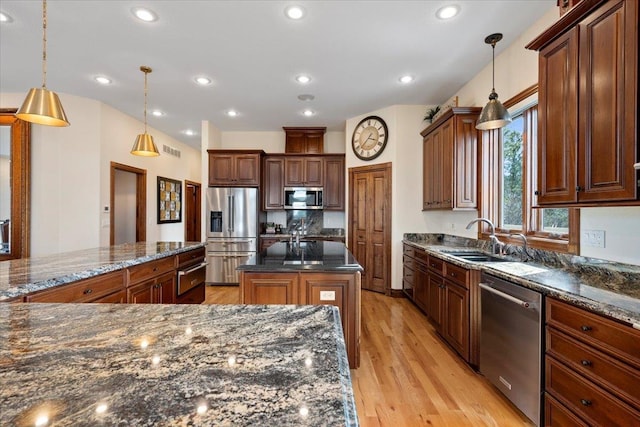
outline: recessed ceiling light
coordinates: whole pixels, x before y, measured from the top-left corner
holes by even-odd
[[[95,81],[101,84],[106,85],[110,84],[112,81],[108,77],[102,76],[97,76],[93,79],[95,79]]]
[[[311,80],[311,78],[307,75],[298,75],[295,79],[298,83],[305,84],[309,83]]]
[[[400,76],[399,80],[401,83],[406,84],[413,82],[414,78],[413,76],[409,75],[405,75],[401,77]]]
[[[305,9],[300,6],[294,5],[295,6],[290,6],[285,9],[285,15],[289,18],[294,20],[298,20],[304,17],[305,13]]]
[[[0,12],[0,22],[3,23],[9,23],[13,22],[13,18],[9,15],[3,12]]]
[[[315,114],[314,111],[313,111],[309,109],[305,110],[304,110],[302,114],[307,117],[310,117],[314,115]]]
[[[301,94],[300,96],[299,94],[297,98],[302,101],[310,101],[315,99],[315,96],[311,94]]]
[[[196,83],[200,84],[198,85],[203,85],[203,86],[211,84],[212,80],[208,78],[203,76],[199,76],[194,79]]]
[[[153,22],[158,20],[158,17],[156,13],[151,10],[146,8],[137,7],[132,9],[132,13],[139,19],[146,22]]]
[[[236,117],[238,114],[239,113],[235,110],[228,110],[226,114],[230,117]]]
[[[154,116],[159,117],[164,116],[164,112],[163,112],[159,110],[154,110],[150,113]]]
[[[189,129],[186,130],[185,129],[183,133],[188,136],[195,136],[196,134],[193,130]]]
[[[443,20],[451,19],[452,18],[459,14],[460,10],[460,6],[456,5],[449,5],[439,8],[436,12],[436,17]]]

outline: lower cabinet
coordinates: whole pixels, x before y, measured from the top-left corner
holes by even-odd
[[[127,298],[128,302],[133,304],[148,303],[173,304],[176,300],[176,278],[174,272],[170,272],[127,288]]]
[[[279,272],[241,272],[240,287],[241,304],[290,304],[335,305],[339,311],[350,365],[353,369],[359,366],[360,354],[360,298],[361,280],[360,273],[294,272],[289,273]]]
[[[107,303],[116,302],[126,302],[126,296],[123,272],[122,270],[85,279],[45,290],[28,295],[24,298],[25,302],[60,303],[64,303],[103,302]],[[125,296],[125,301],[121,301],[123,293]]]

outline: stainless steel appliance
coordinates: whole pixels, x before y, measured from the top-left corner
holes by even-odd
[[[205,282],[206,270],[207,262],[202,262],[195,265],[188,266],[183,269],[178,270],[177,283],[177,302],[181,303],[191,300],[185,296],[193,289]]]
[[[284,209],[323,209],[323,187],[284,187]]]
[[[255,255],[257,248],[257,234],[258,195],[257,188],[243,188],[211,187],[207,190],[207,255],[208,263],[206,280],[207,284],[223,284],[238,283],[237,266],[243,264],[251,257]]]
[[[481,313],[480,372],[486,377],[534,423],[539,427],[542,393],[542,372],[541,368],[542,352],[542,294],[483,272],[480,285],[481,291]]]

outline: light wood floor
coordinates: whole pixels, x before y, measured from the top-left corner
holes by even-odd
[[[351,372],[358,414],[361,426],[387,426],[391,427],[410,426],[452,427],[471,426],[530,426],[533,425],[483,377],[475,372],[465,363],[441,340],[423,314],[408,300],[401,298],[393,298],[367,291],[362,291],[362,304],[361,367]],[[216,304],[237,304],[239,300],[239,287],[207,286],[205,303]]]

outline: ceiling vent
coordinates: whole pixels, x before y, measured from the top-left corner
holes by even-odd
[[[177,149],[163,144],[163,152],[178,158],[182,157],[181,156],[181,151]]]

